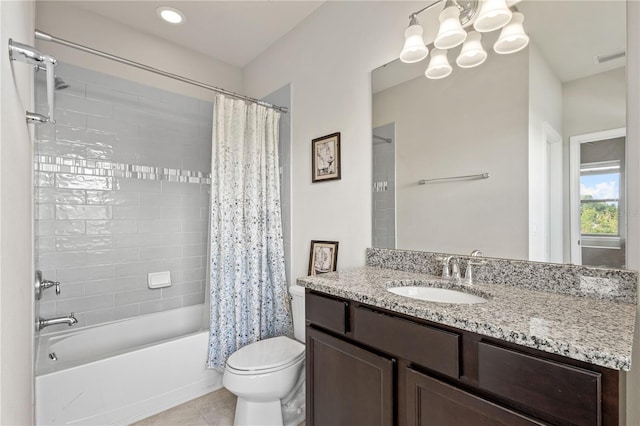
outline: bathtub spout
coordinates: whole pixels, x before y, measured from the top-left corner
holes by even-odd
[[[70,327],[78,322],[73,313],[72,312],[69,316],[52,318],[48,319],[39,318],[37,325],[37,330],[39,331],[46,327],[53,325],[62,324],[68,324]]]

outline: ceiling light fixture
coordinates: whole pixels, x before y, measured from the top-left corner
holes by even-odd
[[[402,50],[400,56],[401,61],[407,63],[413,63],[421,61],[427,56],[429,52],[423,40],[422,33],[423,35],[423,29],[418,22],[416,14],[410,15],[410,22],[409,26],[405,31],[405,42]]]
[[[176,9],[171,7],[163,7],[156,8],[157,15],[165,21],[172,24],[179,24],[185,22],[185,17],[183,13]]]
[[[449,49],[457,46],[464,42],[467,36],[466,32],[463,28],[460,19],[460,10],[454,1],[448,0],[445,5],[445,7],[439,16],[440,26],[434,44],[435,47],[441,49]]]
[[[441,3],[445,3],[444,7],[439,16],[439,27],[434,43],[435,48],[432,53],[432,58],[425,73],[428,78],[438,79],[448,76],[451,72],[451,67],[447,58],[447,50],[463,44],[455,63],[461,68],[470,68],[483,64],[488,56],[481,43],[482,33],[502,29],[499,37],[494,46],[494,52],[501,54],[514,53],[523,49],[529,44],[529,38],[524,31],[523,26],[524,17],[514,6],[513,11],[507,7],[506,0],[445,0],[438,0],[410,15],[410,24],[405,33],[405,43],[400,56],[401,61],[407,63],[419,62],[428,56],[429,50],[422,39],[423,29],[418,22],[417,15]],[[473,30],[467,34],[465,27],[473,25]]]
[[[481,33],[474,31],[470,31],[464,43],[460,53],[456,61],[457,65],[462,68],[470,68],[481,65],[486,59],[488,55],[486,51],[483,48],[481,42]]]
[[[475,30],[479,32],[490,32],[499,29],[508,24],[512,17],[512,13],[506,5],[506,0],[484,0],[477,17],[473,25]]]
[[[447,54],[447,50],[437,49],[437,48],[432,51],[432,55],[428,66],[425,72],[425,77],[432,79],[441,79],[446,77],[451,74],[452,68],[448,61]]]
[[[508,54],[517,52],[525,48],[529,42],[529,38],[525,33],[523,27],[524,15],[518,12],[514,12],[510,21],[507,25],[502,28],[500,36],[494,45],[494,52],[501,54]]]

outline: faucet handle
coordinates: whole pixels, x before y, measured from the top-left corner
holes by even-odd
[[[474,275],[473,271],[472,266],[481,266],[486,264],[487,262],[483,260],[471,260],[474,258],[470,258],[467,262],[467,267],[465,271],[464,278],[464,282],[469,285],[472,285],[474,281]]]
[[[43,279],[42,272],[40,271],[36,271],[35,280],[35,296],[36,300],[40,300],[42,295],[43,290],[51,287],[55,287],[55,291],[56,295],[60,295],[61,291],[60,283],[59,281],[55,281]]]

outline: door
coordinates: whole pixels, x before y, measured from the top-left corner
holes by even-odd
[[[570,141],[571,229],[571,262],[575,264],[604,267],[626,268],[626,220],[625,209],[626,201],[625,178],[625,129],[621,128],[571,137]]]
[[[440,426],[463,425],[467,426],[480,425],[484,426],[499,425],[509,426],[530,425],[544,425],[545,423],[532,419],[445,383],[407,367],[406,372],[406,389],[407,399],[406,410],[407,426]]]
[[[307,421],[309,426],[350,426],[354,425],[381,426],[393,426],[393,392],[394,360],[379,356],[373,353],[309,327],[307,327],[306,347],[307,365]]]

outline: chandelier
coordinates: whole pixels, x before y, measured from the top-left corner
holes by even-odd
[[[514,7],[510,9],[504,0],[446,0],[445,6],[439,16],[439,27],[429,63],[424,75],[431,79],[439,79],[447,77],[452,71],[447,55],[448,50],[463,44],[455,63],[461,68],[471,68],[481,65],[487,58],[487,54],[482,45],[482,34],[502,29],[492,49],[499,54],[508,54],[517,52],[525,48],[529,42],[529,38],[525,33],[523,27],[524,15]],[[411,14],[409,26],[405,32],[405,42],[399,59],[407,64],[421,61],[428,56],[429,50],[422,39],[423,29],[418,21],[417,15],[445,1],[439,0]],[[473,27],[468,33],[464,27]]]

